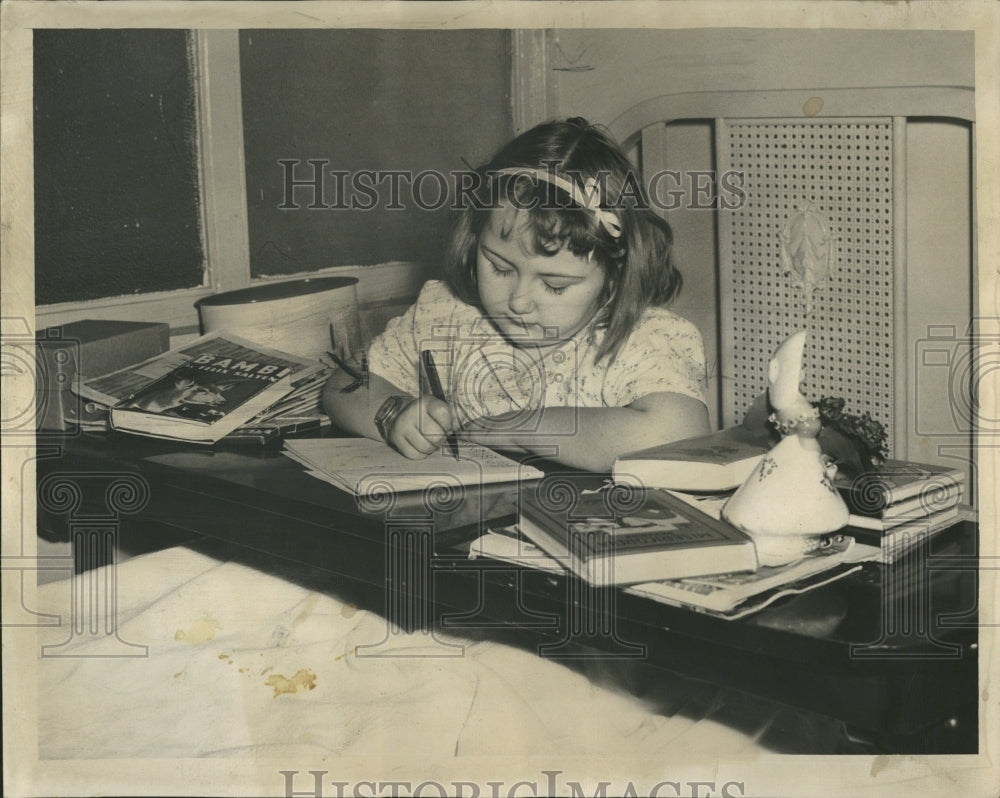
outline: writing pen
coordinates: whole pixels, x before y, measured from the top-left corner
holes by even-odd
[[[438,399],[446,401],[445,395],[431,350],[422,350],[421,355],[421,370],[431,394]],[[460,460],[457,438],[454,433],[449,433],[447,440],[450,450],[456,460]]]

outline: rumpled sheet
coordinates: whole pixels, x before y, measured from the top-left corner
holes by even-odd
[[[322,577],[297,580],[180,546],[117,564],[117,652],[145,654],[128,657],[108,656],[107,638],[89,633],[70,634],[72,579],[39,587],[40,610],[61,614],[63,625],[46,631],[42,642],[55,646],[39,658],[39,754],[42,759],[235,757],[418,754],[436,762],[466,756],[582,755],[631,756],[749,757],[762,750],[828,752],[834,736],[832,722],[784,709],[775,704],[679,678],[664,677],[656,687],[625,691],[615,663],[570,666],[503,643],[391,631],[385,619],[322,590]],[[107,584],[105,568],[86,575],[92,585]]]

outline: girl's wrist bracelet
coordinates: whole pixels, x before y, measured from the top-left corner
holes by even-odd
[[[386,398],[379,407],[374,417],[374,423],[380,435],[386,443],[390,443],[390,435],[394,424],[400,413],[415,400],[413,396],[399,395],[393,395]]]

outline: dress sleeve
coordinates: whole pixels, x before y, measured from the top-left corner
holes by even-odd
[[[603,391],[604,402],[609,406],[625,406],[643,396],[657,392],[673,392],[692,397],[706,404],[706,371],[704,349],[700,333],[692,323],[665,310],[655,310],[648,314],[633,332],[606,373]]]
[[[419,396],[419,374],[420,342],[427,340],[436,326],[445,322],[453,313],[456,301],[452,298],[447,287],[441,281],[428,281],[421,290],[417,300],[405,313],[390,320],[382,333],[373,339],[368,349],[369,370],[412,396]]]

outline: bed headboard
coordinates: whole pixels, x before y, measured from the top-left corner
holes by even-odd
[[[742,187],[740,192],[715,190],[716,267],[718,300],[718,393],[720,424],[736,424],[766,385],[767,362],[779,342],[805,325],[811,330],[804,365],[807,397],[841,396],[854,411],[868,410],[888,427],[893,456],[905,456],[914,428],[913,318],[908,320],[907,285],[907,127],[910,120],[935,117],[971,124],[975,110],[971,89],[949,88],[824,90],[821,98],[803,90],[686,93],[652,98],[624,111],[611,125],[611,132],[630,149],[648,181],[659,170],[683,170],[670,141],[680,120],[701,120],[711,126],[713,167],[717,190],[723,176]],[[808,314],[799,272],[808,264],[821,270],[828,263],[832,273],[812,292],[812,309]]]
[[[806,395],[816,398],[825,395],[844,397],[849,407],[870,409],[875,418],[892,419],[897,394],[894,346],[902,311],[897,305],[895,257],[900,248],[895,231],[902,225],[894,182],[894,122],[889,118],[859,118],[802,122],[794,119],[725,119],[717,122],[716,137],[720,173],[740,174],[745,198],[740,207],[719,214],[720,274],[723,362],[730,364],[730,378],[722,382],[722,409],[727,423],[735,423],[764,388],[767,362],[781,341],[800,328],[811,331],[804,365]],[[812,310],[807,312],[808,274],[810,267],[821,280],[810,295]]]

